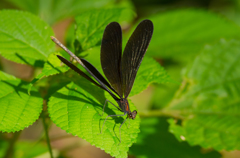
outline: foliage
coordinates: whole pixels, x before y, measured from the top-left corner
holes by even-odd
[[[162,117],[162,118],[151,117],[151,118],[142,119],[140,128],[141,132],[139,135],[137,142],[139,143],[133,145],[130,149],[130,154],[137,155],[137,157],[141,158],[145,158],[149,157],[153,158],[164,157],[173,157],[184,158],[188,157],[201,158],[221,158],[220,154],[215,151],[205,152],[201,152],[201,148],[199,146],[191,147],[188,143],[184,142],[179,143],[174,137],[171,133],[168,132],[168,129],[169,125],[167,122],[167,118]]]
[[[222,150],[240,150],[240,125],[239,120],[240,112],[239,95],[240,61],[240,30],[237,19],[229,14],[194,8],[167,9],[159,11],[159,6],[151,6],[150,10],[146,9],[147,14],[141,15],[141,8],[136,6],[140,5],[127,0],[118,1],[108,0],[74,0],[66,1],[44,0],[30,1],[5,0],[0,3],[22,10],[12,10],[6,9],[0,10],[0,53],[1,57],[0,70],[0,132],[0,157],[5,157],[11,150],[15,157],[35,157],[47,151],[47,146],[41,142],[44,138],[39,138],[38,143],[17,141],[18,132],[24,130],[40,118],[44,119],[43,123],[46,128],[52,123],[73,136],[80,137],[114,157],[121,158],[126,158],[129,154],[139,158],[152,157],[193,157],[200,158],[204,157],[219,158]],[[103,128],[104,119],[109,115],[124,114],[108,102],[103,114],[103,106],[106,99],[117,105],[110,95],[94,85],[62,63],[55,55],[59,55],[69,59],[69,55],[59,49],[55,49],[55,45],[51,40],[50,36],[54,36],[54,32],[59,32],[49,26],[69,17],[74,19],[67,34],[66,43],[76,55],[87,60],[103,74],[100,62],[100,46],[104,29],[110,22],[115,21],[119,22],[123,29],[123,49],[131,33],[141,19],[147,18],[152,20],[154,24],[154,31],[152,40],[140,67],[130,95],[140,100],[144,100],[146,98],[137,98],[138,94],[148,88],[152,93],[147,109],[135,106],[133,101],[129,100],[131,111],[138,110],[137,119],[127,121],[120,127],[126,116],[108,118]],[[11,75],[5,67],[4,61],[18,63],[19,67],[26,64],[33,69],[32,77],[26,81],[20,77]],[[83,71],[88,74],[76,61],[70,61]],[[12,140],[8,141],[7,132],[13,135]],[[46,136],[49,150],[51,144]],[[27,152],[27,148],[32,148],[31,152]],[[60,153],[59,157],[64,156],[64,153]],[[138,14],[137,20],[135,10]]]
[[[103,124],[105,119],[108,115],[115,114],[122,114],[114,107],[109,103],[105,109],[104,114],[102,117],[102,105],[104,105],[106,98],[112,102],[116,104],[116,102],[108,95],[104,95],[102,90],[92,85],[86,80],[82,78],[81,81],[75,83],[71,83],[54,93],[49,102],[49,109],[50,116],[53,121],[56,125],[60,127],[67,132],[85,139],[92,144],[103,149],[108,153],[115,157],[127,157],[128,147],[132,145],[132,143],[136,141],[137,134],[139,133],[139,126],[140,120],[139,116],[134,120],[130,120],[130,126],[128,127],[127,123],[122,126],[121,131],[121,137],[119,131],[119,128],[125,117],[120,117],[116,119],[108,119],[102,129]],[[131,110],[136,109],[131,103]],[[121,144],[119,139],[120,139],[121,139]]]
[[[207,11],[196,9],[182,9],[180,10],[172,11],[157,15],[150,18],[153,22],[156,29],[155,30],[152,41],[151,46],[149,49],[149,53],[153,56],[158,56],[166,58],[172,57],[173,58],[179,58],[184,57],[189,54],[189,55],[198,53],[205,44],[210,44],[216,42],[221,38],[229,39],[234,38],[240,39],[240,31],[239,27],[235,24],[227,21],[227,20],[220,17],[219,16]],[[159,49],[162,52],[155,51]]]
[[[240,44],[238,41],[228,41],[223,40],[212,46],[207,46],[195,59],[192,64],[189,65],[184,74],[184,85],[179,90],[169,107],[169,109],[178,111],[185,118],[181,127],[175,124],[173,120],[170,120],[171,126],[171,130],[178,139],[182,136],[192,145],[199,144],[204,147],[207,148],[211,147],[217,150],[233,150],[240,149],[240,144],[238,140],[240,139],[239,130],[240,132],[239,115],[240,101],[239,99],[240,95],[239,90],[240,86],[239,82],[240,74],[239,70]]]
[[[2,10],[0,13],[0,37],[1,41],[0,50],[0,55],[9,60],[19,63],[23,64],[34,65],[37,60],[41,60],[46,61],[49,54],[54,51],[54,44],[48,42],[49,37],[53,35],[53,31],[45,22],[41,20],[37,17],[29,13],[20,11],[8,10]]]
[[[43,100],[40,95],[39,92],[34,89],[31,96],[27,95],[26,83],[20,80],[8,75],[5,75],[2,71],[0,74],[0,88],[1,86],[0,93],[0,103],[1,107],[0,116],[0,130],[4,132],[13,132],[21,130],[27,127],[37,120],[36,119],[40,116],[39,115],[42,110],[42,104]]]
[[[95,11],[89,11],[79,15],[75,18],[77,27],[75,35],[76,35],[76,42],[82,44],[78,47],[81,47],[81,51],[83,51],[93,47],[100,44],[102,36],[102,33],[107,25],[111,22],[114,21],[118,21],[122,11],[122,9],[118,9],[114,8],[115,9],[106,9]]]

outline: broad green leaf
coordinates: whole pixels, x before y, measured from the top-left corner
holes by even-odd
[[[115,2],[112,0],[67,0],[69,1],[63,0],[34,0],[36,1],[28,0],[20,0],[22,1],[16,0],[9,0],[11,3],[20,8],[38,15],[45,21],[52,25],[58,21],[68,17],[76,15],[84,12],[90,9],[99,8],[103,7],[109,4]]]
[[[101,44],[101,41],[105,27],[111,22],[115,21],[119,21],[119,17],[120,17],[123,10],[124,9],[118,8],[111,8],[113,9],[108,9],[92,10],[81,14],[75,18],[76,22],[77,29],[76,30],[76,39],[80,46],[76,49],[85,50]]]
[[[162,66],[158,63],[152,58],[147,56],[145,56],[138,71],[134,84],[134,85],[131,91],[130,96],[132,96],[141,92],[147,88],[151,83],[164,84],[169,82],[173,82],[173,81],[169,76]]]
[[[163,83],[172,82],[172,80],[166,72],[163,67],[152,58],[147,56],[145,56],[141,64],[136,77],[133,87],[131,91],[130,96],[136,95],[144,90],[152,83],[159,83],[157,84]],[[87,51],[89,54],[85,59],[87,60],[97,68],[102,75],[104,75],[100,62],[100,47],[96,47]]]
[[[69,68],[65,66],[64,65],[57,57],[57,55],[62,55],[59,53],[52,53],[54,54],[50,54],[47,62],[45,63],[41,74],[40,74],[36,77],[39,79],[45,76],[45,77],[56,74],[65,72],[70,69]]]
[[[153,22],[154,26],[154,31],[153,35],[152,40],[148,49],[148,54],[157,57],[163,57],[165,58],[170,57],[179,59],[181,57],[186,57],[186,55],[194,55],[200,51],[205,44],[217,42],[221,38],[229,39],[236,38],[240,39],[240,30],[238,26],[223,18],[210,12],[204,10],[190,9],[183,9],[181,10],[169,11],[165,13],[159,14],[155,16],[150,18]]]
[[[42,72],[30,83],[28,89],[28,93],[30,93],[31,88],[35,82],[39,81],[38,80],[43,78],[44,77],[48,77],[48,76],[57,74],[65,72],[69,70],[69,68],[62,63],[61,62],[57,57],[56,55],[60,55],[60,53],[53,53],[55,54],[50,54],[48,60],[44,65]]]
[[[240,42],[233,40],[228,42],[223,40],[212,46],[207,46],[193,62],[193,63],[188,66],[184,74],[184,83],[176,94],[174,99],[166,110],[179,114],[181,118],[183,118],[182,126],[177,125],[171,120],[171,133],[172,131],[179,140],[181,138],[187,141],[192,145],[198,144],[205,148],[213,148],[217,150],[240,150],[240,123],[239,119],[240,113],[240,80],[239,82],[240,74]]]
[[[30,97],[27,93],[27,87],[25,83],[18,79],[14,80],[8,81],[0,81],[0,114],[0,131],[5,132],[13,132],[21,130],[27,127],[36,121],[41,113],[42,109],[43,100],[38,92],[34,89],[33,89]]]
[[[86,140],[95,146],[100,148],[111,155],[117,158],[126,158],[129,148],[136,140],[138,133],[140,132],[139,129],[140,119],[138,114],[134,120],[127,120],[121,128],[121,144],[120,141],[119,128],[122,123],[127,116],[119,117],[114,117],[107,119],[101,134],[100,133],[105,118],[109,115],[124,114],[115,107],[109,103],[106,107],[103,116],[99,116],[102,114],[104,102],[105,102],[106,98],[116,105],[118,106],[116,102],[111,98],[109,94],[105,95],[101,89],[93,85],[83,78],[79,81],[74,83],[69,84],[52,95],[48,104],[48,110],[52,121],[59,127],[67,132],[82,138]],[[132,111],[136,109],[130,101],[130,106]]]
[[[39,89],[40,93],[44,95],[41,96],[45,99],[43,100],[49,100],[50,97],[57,91],[65,86],[71,82],[73,77],[77,79],[80,79],[80,75],[79,75],[72,70],[70,68],[70,70],[64,73],[57,74],[48,76],[41,79],[34,83],[34,87],[38,89]],[[29,90],[28,92],[31,94]],[[28,87],[29,89],[29,86]]]
[[[37,17],[29,13],[20,11],[12,10],[1,10],[0,13],[0,54],[7,59],[18,63],[32,65],[38,60],[43,60],[43,61],[47,60],[48,55],[54,51],[55,47],[54,43],[51,41],[50,36],[54,35],[52,29],[44,22]]]
[[[221,156],[220,154],[215,151],[209,151],[207,152],[202,150],[199,146],[193,147],[192,147],[185,142],[179,142],[172,134],[168,132],[169,125],[167,122],[167,118],[159,118],[154,117],[150,118],[144,118],[142,119],[140,128],[141,132],[138,137],[137,143],[133,145],[130,149],[130,155],[134,155],[137,158],[220,158]]]
[[[115,10],[120,10],[121,8],[121,14],[119,14],[117,19],[114,19],[120,22],[123,28],[127,26],[132,22],[136,15],[135,10],[133,3],[129,0],[121,0],[121,1],[117,3],[113,3],[112,5],[108,5],[107,7],[110,11],[114,9]],[[74,43],[75,36],[75,25],[77,24],[71,24],[68,28],[68,29],[65,34],[66,40],[66,45],[68,48],[68,49],[72,50]],[[100,37],[102,38],[103,33],[102,31],[102,35],[98,37]],[[96,9],[95,11],[97,12],[100,11]],[[106,8],[104,9],[100,9],[103,10],[107,10]],[[101,42],[96,43],[99,45]],[[94,10],[91,10],[91,12],[94,12]],[[102,40],[98,38],[100,42]],[[105,27],[106,27],[108,23],[107,22]],[[76,44],[78,45],[80,43],[75,43]],[[92,18],[91,20],[93,20]],[[81,21],[80,22],[81,24]]]
[[[16,80],[16,77],[13,76],[6,73],[2,71],[0,71],[0,81],[12,80]]]

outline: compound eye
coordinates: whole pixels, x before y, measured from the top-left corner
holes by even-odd
[[[128,118],[132,118],[132,114],[130,112],[128,115]]]
[[[137,114],[137,111],[135,109],[131,114],[132,117],[130,117],[134,120]]]

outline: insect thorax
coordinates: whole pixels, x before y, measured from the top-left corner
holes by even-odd
[[[119,105],[121,109],[124,113],[129,113],[130,111],[130,109],[129,104],[127,99],[123,98],[124,99],[120,99],[118,102]]]

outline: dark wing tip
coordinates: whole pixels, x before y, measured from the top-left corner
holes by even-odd
[[[70,62],[68,60],[63,57],[59,55],[55,55],[63,62]]]
[[[108,38],[110,33],[112,32],[116,32],[116,30],[119,30],[121,34],[122,33],[121,30],[121,25],[117,22],[112,22],[108,24],[105,28],[103,35],[102,42],[101,46],[103,46],[103,43],[104,45],[106,41],[104,40],[110,40]]]
[[[119,26],[121,25],[117,22],[113,22],[109,23],[106,27],[114,25],[119,25]]]
[[[121,25],[117,22],[112,22],[108,24],[105,28],[104,33],[106,33],[106,30],[110,30],[108,31],[113,30],[117,28],[119,29],[120,28],[121,30]]]
[[[61,60],[63,57],[59,55],[55,55]]]
[[[143,20],[139,23],[145,23],[153,26],[153,22],[152,21],[148,19],[145,19]]]
[[[149,31],[153,32],[154,26],[153,27],[153,22],[151,20],[147,19],[143,20],[138,24],[141,25],[145,25],[145,30],[146,28],[148,32]]]

